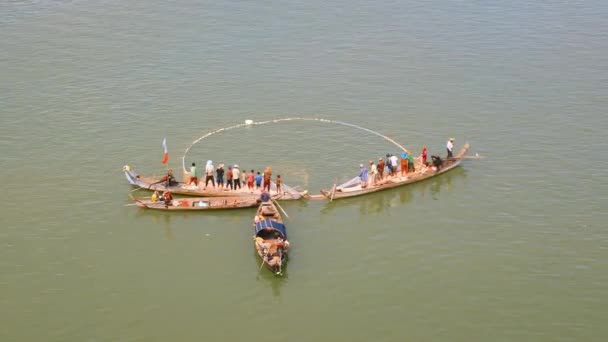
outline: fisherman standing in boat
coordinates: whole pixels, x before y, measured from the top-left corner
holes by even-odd
[[[263,178],[259,171],[258,171],[256,176],[255,177],[255,183],[256,189],[260,189],[262,185],[262,182]]]
[[[367,186],[368,180],[368,171],[366,167],[362,164],[360,164],[360,174],[359,176],[361,180],[361,187],[364,188]]]
[[[370,185],[375,185],[376,183],[377,171],[377,167],[374,163],[373,160],[369,160],[370,168],[370,179],[369,181]]]
[[[378,176],[378,180],[381,181],[383,180],[384,176],[384,172],[385,164],[383,159],[381,158],[379,158],[377,165]]]
[[[233,175],[232,166],[229,166],[227,171],[226,174],[226,188],[230,188],[232,190],[234,189],[233,180]]]
[[[275,181],[277,194],[279,197],[281,194],[281,186],[282,182],[281,177],[280,175],[277,175],[276,182]]]
[[[396,176],[397,174],[399,161],[397,156],[391,154],[390,159],[391,160],[392,172],[393,176]]]
[[[447,142],[446,144],[447,154],[447,158],[448,160],[453,158],[453,146],[454,138],[450,138]]]
[[[408,164],[408,172],[415,172],[415,168],[414,161],[413,152],[412,154],[411,152],[407,154]]]
[[[237,188],[241,189],[240,172],[239,166],[236,164],[235,164],[232,171],[233,175],[234,190],[238,189]]]
[[[214,171],[214,167],[212,161],[210,160],[208,160],[206,165],[205,172],[206,176],[205,183],[205,190],[208,185],[208,182],[211,181],[214,188],[215,188],[215,181],[213,175]]]
[[[223,163],[220,163],[216,171],[217,179],[217,184],[220,189],[223,189],[224,187],[224,172],[225,172]]]
[[[267,166],[265,170],[264,169],[263,184],[263,189],[269,192],[270,192],[270,186],[271,182],[272,170],[270,166]]]
[[[406,175],[408,171],[408,153],[404,152],[401,153],[400,167],[401,173],[401,177],[407,176]]]
[[[423,145],[421,157],[421,162],[424,166],[428,165],[427,162],[427,153],[428,155],[427,147],[424,145]]]
[[[193,161],[190,171],[190,178],[189,185],[193,183],[197,186],[198,186],[198,178],[197,169],[195,164]]]

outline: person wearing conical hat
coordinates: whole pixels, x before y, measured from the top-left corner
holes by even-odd
[[[447,154],[447,159],[452,159],[453,157],[453,150],[454,144],[453,146],[454,138],[450,138],[447,142],[446,144]]]

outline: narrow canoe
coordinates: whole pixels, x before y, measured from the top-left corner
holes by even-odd
[[[221,189],[209,187],[208,189],[203,189],[195,185],[191,185],[181,182],[171,186],[166,186],[160,177],[146,177],[137,173],[129,166],[125,164],[123,171],[129,184],[136,187],[146,190],[163,192],[168,191],[175,194],[190,196],[203,197],[259,197],[261,192],[259,189],[252,192],[242,185],[241,189],[235,190]],[[299,192],[283,183],[281,195],[276,193],[276,185],[272,182],[270,194],[274,199],[283,200],[295,200],[305,198],[308,191]]]
[[[254,246],[258,255],[261,259],[263,264],[277,275],[281,275],[283,267],[287,259],[287,255],[290,244],[287,239],[286,228],[283,222],[280,214],[276,206],[270,200],[261,202],[256,213],[254,221]]]
[[[244,208],[256,207],[258,204],[256,197],[236,197],[204,197],[196,198],[192,197],[184,198],[174,198],[170,205],[166,205],[164,201],[152,201],[149,197],[143,198],[133,198],[137,206],[142,208],[171,211],[201,211],[229,209]]]
[[[441,168],[437,172],[428,167],[425,172],[419,171],[410,173],[405,177],[401,177],[387,178],[379,184],[373,185],[369,185],[363,189],[360,185],[357,185],[348,187],[336,186],[335,189],[324,189],[320,191],[325,198],[334,200],[338,199],[358,196],[415,183],[447,172],[457,167],[465,156],[470,148],[470,144],[465,144],[459,152],[452,159],[444,160]]]

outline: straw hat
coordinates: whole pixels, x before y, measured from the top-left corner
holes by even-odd
[[[455,139],[453,137],[448,140],[453,141],[455,140]]]

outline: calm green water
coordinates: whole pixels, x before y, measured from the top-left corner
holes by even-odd
[[[9,341],[457,341],[605,341],[608,294],[608,184],[605,135],[608,130],[608,5],[603,1],[486,2],[350,1],[287,3],[283,1],[106,1],[8,1],[0,3],[0,145],[4,200],[0,217],[0,340]],[[142,211],[127,205],[129,188],[120,170],[126,162],[147,173],[162,171],[160,140],[167,135],[171,166],[179,169],[184,148],[207,131],[240,122],[288,116],[317,116],[354,123],[382,132],[414,150],[427,143],[432,153],[443,153],[444,140],[454,135],[458,147],[468,141],[486,159],[467,162],[449,174],[427,182],[366,197],[334,202],[292,202],[283,204],[291,219],[286,223],[294,247],[285,278],[279,279],[259,267],[251,243],[250,223],[254,210],[172,215]],[[301,122],[237,130],[208,139],[193,148],[188,158],[201,163],[208,159],[259,169],[270,162],[288,184],[305,186],[313,192],[354,175],[360,162],[395,151],[393,146],[376,137],[345,127]]]

